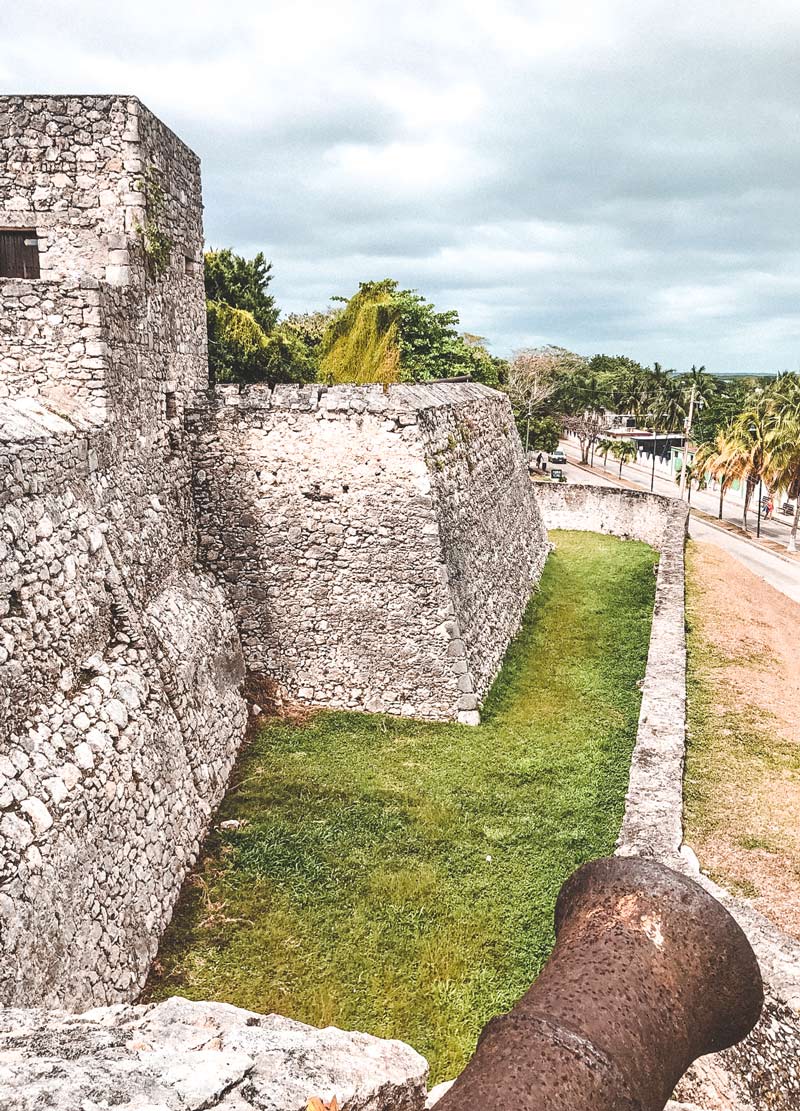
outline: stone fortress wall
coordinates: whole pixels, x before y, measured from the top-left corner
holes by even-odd
[[[246,727],[243,640],[248,670],[312,705],[341,705],[473,722],[548,550],[506,398],[477,387],[383,390],[223,391],[209,400],[204,306],[200,177],[198,159],[133,97],[0,97],[0,229],[25,229],[39,242],[40,278],[0,280],[0,1004],[83,1007],[135,998],[229,775]],[[170,236],[164,266],[146,248],[154,227]]]
[[[131,997],[141,985],[181,885],[226,783],[245,726],[241,651],[232,616],[213,577],[197,569],[189,452],[181,418],[190,398],[207,383],[201,255],[202,239],[199,167],[196,157],[133,98],[120,97],[0,98],[0,226],[33,229],[43,238],[39,280],[0,280],[0,764],[0,1001],[64,1004],[77,1008]],[[173,240],[166,273],[156,273],[143,249],[139,228],[149,220],[141,184],[147,177],[160,182],[159,217]]]
[[[285,387],[218,390],[216,401],[190,416],[195,464],[195,493],[204,562],[224,580],[237,617],[249,673],[275,681],[282,694],[299,703],[477,723],[481,700],[491,685],[547,557],[547,542],[506,395],[473,384],[433,384],[389,387]]]

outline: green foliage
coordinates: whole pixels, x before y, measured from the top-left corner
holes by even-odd
[[[290,314],[284,317],[281,322],[282,327],[296,334],[301,340],[312,356],[319,357],[319,352],[325,332],[330,324],[341,315],[341,309],[327,309],[329,310]]]
[[[655,553],[641,544],[586,534],[552,532],[557,547],[477,728],[352,713],[321,713],[300,724],[272,720],[243,752],[219,816],[247,823],[210,836],[195,879],[186,885],[158,956],[165,975],[151,979],[145,998],[217,998],[261,1012],[276,1011],[315,1025],[331,1024],[408,1041],[431,1061],[433,1083],[461,1071],[486,1020],[514,1003],[541,969],[553,942],[553,908],[559,887],[578,864],[613,851],[622,815],[641,699],[637,683],[645,672],[653,601]]]
[[[491,355],[485,346],[486,342],[485,338],[462,332],[459,338],[461,345],[457,352],[458,361],[463,368],[458,373],[469,374],[471,380],[496,389],[502,389],[507,385],[509,366],[507,360]]]
[[[205,252],[205,282],[206,296],[209,301],[226,304],[234,308],[248,312],[265,334],[270,333],[277,323],[279,313],[272,296],[266,291],[272,278],[271,263],[266,262],[263,253],[259,252],[252,260],[247,260],[227,248]]]
[[[279,327],[267,336],[249,311],[233,307],[223,302],[207,301],[209,360],[218,382],[236,381],[246,383],[265,382],[271,385],[281,382],[306,382],[314,379],[315,367],[306,347],[295,333]]]
[[[164,192],[159,180],[157,170],[152,166],[147,166],[144,177],[136,183],[139,190],[145,196],[145,225],[137,224],[136,229],[140,238],[149,270],[155,277],[163,277],[169,269],[174,241],[166,232],[163,225],[166,221]]]
[[[271,385],[281,382],[311,382],[316,376],[316,360],[312,350],[297,330],[277,323],[279,313],[273,298],[267,291],[271,276],[271,266],[260,252],[251,261],[235,254],[229,249],[207,252],[205,256],[205,275],[210,369],[213,381],[232,381],[244,383],[264,382]]]
[[[604,437],[598,440],[596,444],[596,451],[603,459],[604,470],[607,464],[608,455],[612,453],[615,441],[615,439]]]
[[[497,387],[504,381],[506,362],[490,355],[479,337],[458,334],[458,313],[454,310],[439,311],[415,290],[401,290],[393,279],[379,281],[361,283],[358,292],[346,302],[344,310],[330,322],[321,342],[320,375],[323,380],[332,383],[352,382],[364,384],[374,382],[385,384],[402,381],[424,381],[468,375],[474,380]]]
[[[320,378],[329,384],[346,383],[368,384],[377,383],[388,385],[401,380],[398,326],[400,310],[395,300],[396,282],[386,281],[361,283],[358,292],[347,301],[344,309],[326,328],[320,346]]]
[[[727,382],[720,380],[718,388],[705,404],[696,408],[693,429],[694,439],[699,443],[714,443],[719,432],[729,425],[744,408],[747,396],[752,388],[745,379],[735,379]]]
[[[518,428],[523,444],[528,445],[528,450],[552,452],[557,449],[562,432],[562,423],[556,418],[548,416],[535,415],[529,418],[526,412],[515,409],[515,416]]]
[[[636,445],[633,441],[626,439],[614,439],[609,450],[612,455],[619,463],[619,473],[621,477],[623,463],[632,462],[636,460],[637,456],[637,449]]]
[[[606,380],[621,380],[625,378],[634,378],[645,373],[645,368],[638,362],[626,356],[613,356],[602,354],[597,354],[590,359],[588,365],[590,373],[599,377],[606,376]]]

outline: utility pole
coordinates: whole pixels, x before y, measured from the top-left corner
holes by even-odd
[[[685,426],[680,484],[680,498],[683,499],[685,493],[688,467],[687,452],[688,443],[691,432],[695,401],[696,387],[693,385],[691,390],[689,411]]]
[[[651,471],[651,475],[650,492],[652,493],[654,490],[655,464],[657,434],[654,425],[652,436],[653,434],[652,448]]]

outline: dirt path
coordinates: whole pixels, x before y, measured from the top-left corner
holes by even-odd
[[[751,898],[760,911],[800,940],[800,606],[761,580],[713,543],[693,542],[688,550],[687,611],[689,630],[689,738],[685,799],[686,840],[696,851],[703,869],[733,892]]]

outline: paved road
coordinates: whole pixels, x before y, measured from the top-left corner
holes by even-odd
[[[692,539],[715,544],[732,556],[743,566],[796,602],[800,603],[800,563],[789,562],[767,550],[692,516],[690,520],[690,535]],[[618,464],[609,465],[608,474],[601,476],[574,465],[574,461],[580,457],[573,444],[562,442],[561,446],[570,461],[565,468],[568,482],[607,486],[620,485],[614,479],[614,472],[618,472]],[[644,469],[635,467],[623,467],[623,477],[649,490],[650,474],[636,474]],[[657,477],[655,491],[673,497],[677,497],[677,488],[668,480],[662,480],[660,484]],[[784,542],[789,538],[786,529],[781,527],[775,538]]]

